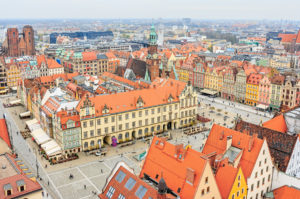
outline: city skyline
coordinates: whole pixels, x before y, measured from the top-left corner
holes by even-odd
[[[47,0],[43,1],[35,0],[27,0],[25,1],[17,0],[1,2],[6,9],[0,13],[0,19],[62,19],[97,19],[138,18],[178,18],[187,17],[195,19],[230,19],[255,20],[259,19],[274,20],[300,20],[300,13],[296,11],[300,5],[300,1],[292,0],[281,1],[277,0],[274,1],[266,0],[261,1],[257,0],[249,1],[229,0],[225,1],[215,0],[210,1],[196,0],[167,0],[163,1],[155,0],[150,1],[148,0],[143,1],[131,0],[126,1],[116,0],[107,1],[99,0],[65,0],[61,1],[57,0]]]

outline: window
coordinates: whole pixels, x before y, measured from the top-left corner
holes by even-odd
[[[236,198],[235,197],[234,193],[232,196],[232,199]]]
[[[97,121],[97,125],[100,125],[101,124],[101,120],[99,118]]]
[[[104,118],[104,121],[107,125],[108,121],[108,118]]]
[[[135,127],[135,122],[132,122],[132,127]]]
[[[257,171],[255,174],[255,178],[257,178]]]
[[[206,177],[205,180],[205,184],[209,183],[208,182],[208,177]]]
[[[90,126],[93,126],[93,120],[90,121]]]
[[[148,114],[148,110],[145,110],[145,114],[147,117]]]
[[[132,118],[135,118],[135,113],[132,113]]]
[[[259,188],[260,182],[259,180],[257,183],[257,188]]]
[[[111,199],[115,191],[115,189],[111,186],[108,191],[106,195],[107,198]]]
[[[151,117],[151,123],[153,124],[155,122],[153,117],[152,119]]]
[[[20,186],[20,192],[24,191],[24,189],[25,191],[24,186]]]
[[[87,132],[88,131],[84,132],[84,138],[87,138]]]
[[[123,171],[120,171],[116,177],[116,180],[120,183],[123,181],[126,175]]]
[[[265,154],[265,150],[263,150],[263,156]]]
[[[138,189],[135,194],[139,199],[142,199],[146,193],[147,192],[147,188],[143,187],[145,186],[140,185]]]
[[[125,196],[121,194],[119,194],[118,199],[125,199]]]
[[[130,128],[129,127],[129,123],[126,123],[126,129]]]
[[[157,122],[160,122],[160,117],[157,117]]]
[[[151,113],[154,114],[154,109],[151,109]]]
[[[261,175],[263,175],[263,169],[261,169]]]
[[[251,186],[251,191],[253,191],[254,187],[253,183]]]
[[[272,176],[268,175],[268,181],[270,181],[271,177]]]
[[[157,113],[160,113],[160,108],[157,108]]]
[[[112,126],[111,129],[112,132],[115,132],[115,126]]]
[[[108,133],[108,127],[105,128],[105,133]]]
[[[207,193],[211,192],[210,191],[210,187],[207,187]]]
[[[122,124],[119,125],[119,130],[122,130]]]
[[[86,128],[87,126],[87,122],[83,122],[83,127]]]
[[[264,162],[266,165],[267,160],[266,157]]]
[[[139,126],[142,126],[142,120],[139,120]]]
[[[145,125],[148,125],[148,119],[145,119]]]
[[[90,137],[94,137],[94,130],[91,130],[90,133]]]
[[[238,182],[238,187],[240,187],[240,182]]]
[[[111,122],[114,122],[115,121],[115,117],[113,115],[111,118]]]
[[[122,115],[119,115],[118,119],[119,117],[119,121],[122,121]]]
[[[266,172],[268,172],[268,165],[266,168]]]
[[[237,198],[239,195],[239,190],[237,193]]]
[[[242,188],[242,195],[244,192],[244,188]]]
[[[125,116],[126,119],[129,119],[129,115],[128,112]]]
[[[205,193],[205,190],[203,188],[201,194],[202,195],[206,194]]]
[[[125,186],[128,190],[131,190],[134,186],[136,183],[136,181],[132,178],[130,177],[126,183]]]
[[[259,166],[261,166],[261,161],[259,161]]]
[[[264,185],[265,179],[264,177],[262,180],[262,185]]]
[[[142,111],[139,111],[139,117],[142,117]]]
[[[238,180],[242,179],[241,178],[240,174],[238,177]]]

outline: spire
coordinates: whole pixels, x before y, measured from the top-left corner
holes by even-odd
[[[148,68],[146,68],[145,78],[144,76],[145,81],[151,82],[148,70]]]
[[[155,30],[154,24],[152,24],[150,33],[149,42],[150,45],[157,45],[157,34]]]

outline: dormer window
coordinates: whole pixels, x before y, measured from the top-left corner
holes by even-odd
[[[5,195],[8,196],[12,195],[12,188],[11,184],[7,183],[9,184],[5,184],[3,187],[4,191],[5,191]]]
[[[109,109],[107,105],[105,104],[103,109],[102,112],[104,114],[105,114],[109,113]]]
[[[144,102],[142,98],[141,97],[140,95],[137,101],[137,108],[140,108],[144,106]]]

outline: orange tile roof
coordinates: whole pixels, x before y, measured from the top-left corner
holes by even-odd
[[[255,74],[254,73],[250,74],[250,75],[247,79],[247,84],[250,84],[259,85],[259,83],[263,76],[260,74]]]
[[[227,166],[223,167],[222,166],[218,168],[215,178],[218,185],[219,190],[221,194],[222,198],[228,198],[229,195],[239,170],[239,168],[234,168],[234,167],[230,165],[225,165]]]
[[[113,52],[109,51],[110,52],[106,52],[105,54],[108,58],[109,59],[116,59],[116,57]]]
[[[138,98],[141,97],[144,103],[144,107],[148,107],[155,106],[161,104],[168,104],[168,99],[170,95],[173,97],[173,101],[179,101],[179,96],[182,91],[185,87],[186,84],[176,80],[177,84],[172,83],[166,84],[164,86],[153,88],[144,89],[118,93],[107,95],[103,95],[91,97],[89,99],[95,106],[96,116],[103,116],[102,111],[105,105],[110,109],[109,112],[110,114],[115,113],[127,111],[137,109],[136,107]],[[79,103],[77,107],[77,111],[80,111],[80,108],[87,97],[83,97]]]
[[[232,136],[232,146],[242,149],[243,151],[239,166],[241,167],[246,179],[251,175],[253,169],[261,148],[264,141],[261,139],[247,135],[231,129],[226,128],[216,124],[214,124],[211,130],[204,147],[202,152],[205,154],[209,154],[215,152],[218,154],[223,154],[226,152],[227,136]],[[250,151],[248,149],[250,144],[249,144],[251,139],[254,139],[252,147]]]
[[[281,115],[277,116],[270,120],[263,123],[262,126],[266,128],[274,130],[279,132],[286,133],[287,133],[287,127],[284,116],[282,113]]]
[[[296,43],[296,44],[300,44],[300,29],[297,34]]]
[[[285,186],[287,185],[283,186],[274,190],[273,192],[274,196],[274,199],[300,199],[300,190],[296,188],[287,186]]]
[[[190,148],[189,147],[186,151],[183,147],[183,145],[178,145],[176,146],[161,139],[156,137],[154,137],[146,158],[140,174],[140,178],[143,178],[145,173],[146,174],[153,179],[158,182],[162,178],[162,174],[167,186],[175,193],[179,195],[183,199],[189,199],[194,198],[204,170],[207,165],[209,165],[207,159],[200,157],[205,154],[203,154]],[[194,172],[194,181],[193,185],[186,181],[187,173],[187,169],[192,169]],[[179,187],[181,190],[178,192]]]
[[[93,51],[94,52],[82,52],[82,60],[85,61],[92,61],[97,59],[97,53]]]
[[[49,69],[62,68],[64,67],[58,63],[53,59],[47,59],[47,65]]]
[[[0,130],[1,128],[0,134],[0,138],[4,140],[9,147],[11,148],[11,144],[7,128],[6,124],[5,119],[0,119]]]
[[[297,35],[295,34],[282,34],[282,33],[277,36],[280,38],[281,38],[281,42],[288,43],[292,42],[294,38],[295,40]]]

